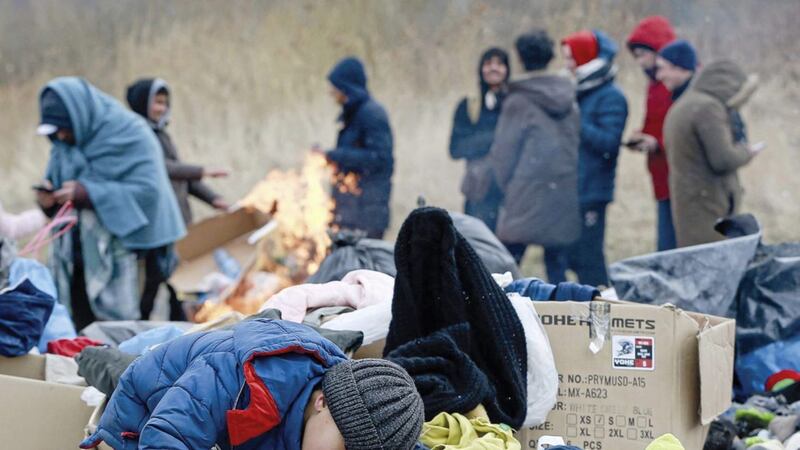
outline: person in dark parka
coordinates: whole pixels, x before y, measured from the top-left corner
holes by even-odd
[[[478,68],[480,83],[480,92],[478,97],[465,97],[459,103],[456,109],[450,141],[450,154],[453,159],[466,159],[466,172],[460,188],[466,199],[464,210],[466,214],[479,218],[493,231],[495,231],[499,206],[502,199],[502,192],[493,177],[486,157],[494,140],[494,133],[506,93],[506,84],[510,75],[510,67],[508,55],[504,50],[497,48],[490,48],[482,55]]]
[[[570,267],[577,274],[581,283],[594,286],[609,285],[604,252],[605,219],[607,206],[613,199],[617,159],[628,112],[626,99],[614,80],[617,69],[612,61],[618,49],[615,43],[605,34],[597,30],[574,33],[562,40],[562,49],[568,68],[575,75],[577,83],[577,94],[581,115],[581,127],[578,178],[581,213],[583,221],[581,238],[559,257],[563,269],[556,273],[548,273],[550,283],[566,282],[565,270]]]
[[[160,144],[169,179],[176,197],[185,225],[190,225],[193,219],[189,198],[190,194],[218,210],[226,210],[228,205],[222,197],[201,181],[205,177],[215,177],[228,176],[225,171],[205,168],[198,166],[184,163],[179,159],[176,147],[166,129],[170,118],[170,89],[165,80],[148,78],[139,80],[128,87],[126,95],[127,101],[132,110],[144,118],[155,134]],[[170,296],[170,320],[185,320],[185,316],[172,286],[166,282],[173,269],[165,265],[159,251],[150,251],[145,256],[145,281],[140,302],[141,316],[144,320],[148,319],[154,307],[155,298],[162,283],[167,286]]]
[[[366,231],[367,237],[380,239],[389,225],[390,215],[389,203],[391,191],[391,180],[394,166],[392,133],[387,114],[383,106],[372,98],[367,88],[367,77],[362,62],[353,56],[340,61],[330,72],[328,78],[333,87],[332,94],[343,110],[339,118],[343,126],[338,136],[336,148],[325,153],[328,160],[336,165],[336,180],[333,187],[333,197],[336,203],[333,224],[343,229]],[[345,181],[351,174],[357,178],[357,189],[351,189]]]
[[[544,30],[535,30],[519,37],[515,44],[521,61],[527,72],[526,78],[511,82],[495,132],[494,142],[487,158],[491,165],[494,177],[504,195],[499,214],[496,233],[519,264],[528,245],[542,245],[545,249],[545,263],[550,249],[563,247],[575,241],[580,233],[577,173],[580,118],[575,98],[575,88],[569,79],[545,71],[553,56],[553,42]]]

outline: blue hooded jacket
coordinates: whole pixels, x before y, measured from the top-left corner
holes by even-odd
[[[81,448],[94,448],[104,441],[116,449],[210,449],[216,444],[222,448],[292,450],[301,448],[305,408],[314,389],[320,384],[327,369],[345,360],[345,355],[332,343],[307,326],[279,320],[253,319],[244,321],[230,329],[190,334],[165,343],[137,359],[124,373],[106,408],[96,432],[81,444]]]
[[[76,143],[73,147],[57,140],[51,151],[46,177],[57,190],[65,181],[76,180],[85,187],[102,225],[129,250],[153,249],[175,242],[185,235],[186,230],[173,192],[169,183],[160,146],[153,133],[143,119],[125,108],[116,100],[81,78],[63,77],[50,81],[41,92],[52,90],[59,96],[68,110]]]
[[[601,31],[593,30],[598,43],[598,58],[578,67],[578,100],[581,118],[581,127],[578,174],[579,197],[582,204],[601,202],[605,203],[613,201],[617,160],[628,112],[627,102],[621,90],[614,82],[616,71],[613,61],[618,49],[613,40]]]
[[[382,233],[388,227],[390,216],[389,204],[394,163],[393,154],[393,138],[388,116],[382,105],[372,99],[367,89],[367,80],[363,65],[358,59],[350,57],[342,60],[335,66],[328,76],[329,81],[348,97],[340,119],[344,125],[338,136],[337,147],[327,153],[329,159],[337,164],[339,177],[351,173],[356,174],[358,178],[358,193],[343,192],[340,185],[333,186],[333,196],[336,204],[334,223],[342,227]]]

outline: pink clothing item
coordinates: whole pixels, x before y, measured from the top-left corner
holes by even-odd
[[[347,274],[341,281],[335,281],[323,284],[305,284],[287,288],[272,297],[261,307],[262,311],[269,308],[281,310],[283,320],[301,323],[309,310],[322,307],[333,306],[345,306],[359,309],[385,302],[391,302],[394,286],[394,279],[388,275],[378,272],[366,270],[357,270]]]
[[[33,209],[17,214],[13,214],[6,212],[0,203],[0,237],[7,237],[14,240],[20,239],[35,233],[46,225],[47,219],[45,215],[38,209]]]

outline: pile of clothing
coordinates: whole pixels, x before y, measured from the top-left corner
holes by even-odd
[[[736,403],[724,414],[712,423],[704,450],[750,449],[755,450],[800,450],[800,372],[793,370],[782,370],[772,375],[766,380],[764,392],[752,396],[743,403]]]

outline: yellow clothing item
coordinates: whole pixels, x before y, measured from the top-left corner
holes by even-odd
[[[685,450],[683,446],[679,440],[675,436],[671,434],[666,434],[661,436],[652,442],[647,446],[645,450]]]
[[[472,419],[483,418],[490,422],[487,412],[485,408],[481,403],[472,410],[466,413],[465,415],[468,419]]]
[[[490,423],[488,420],[481,418],[469,419],[463,415],[457,414],[440,413],[432,420],[423,424],[423,429],[420,441],[432,450],[522,450],[519,442],[513,435],[513,430],[507,427]]]

